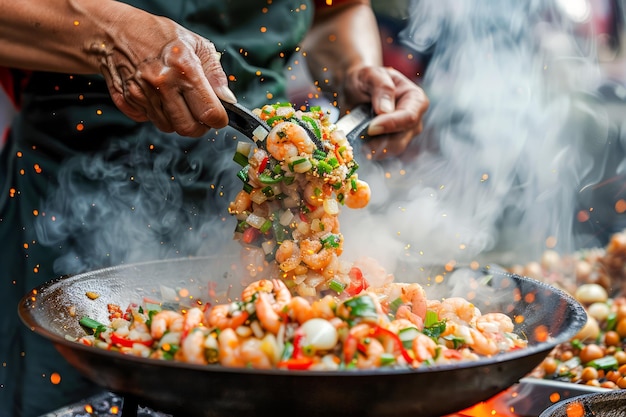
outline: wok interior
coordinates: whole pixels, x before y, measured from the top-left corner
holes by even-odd
[[[159,300],[190,306],[200,302],[224,302],[238,298],[243,287],[255,279],[248,276],[246,268],[238,263],[236,258],[216,256],[150,262],[110,268],[86,273],[58,280],[37,289],[36,294],[25,297],[26,305],[21,313],[25,323],[47,337],[82,336],[85,332],[77,320],[85,315],[108,324],[107,304],[112,303],[124,308],[130,303],[141,303],[144,298]],[[587,315],[578,303],[561,291],[534,280],[488,269],[479,270],[463,269],[447,272],[440,268],[416,268],[406,267],[396,273],[396,282],[417,282],[424,286],[429,299],[457,296],[469,299],[484,313],[492,311],[503,312],[511,316],[516,324],[516,332],[529,340],[529,348],[524,350],[547,349],[574,336],[583,325]],[[87,292],[99,295],[96,299],[89,298]]]

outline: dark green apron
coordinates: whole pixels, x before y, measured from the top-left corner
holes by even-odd
[[[137,124],[119,112],[109,98],[106,86],[100,77],[73,76],[65,74],[32,73],[23,92],[21,111],[12,127],[8,142],[0,155],[0,303],[2,310],[0,325],[0,417],[37,416],[93,394],[98,388],[80,377],[44,339],[25,328],[17,318],[18,300],[34,287],[57,276],[133,261],[191,255],[201,250],[209,251],[223,239],[232,239],[228,233],[217,234],[214,224],[231,222],[225,210],[237,187],[233,187],[236,167],[231,160],[238,134],[228,129],[212,132],[200,140],[159,133],[149,124]],[[230,83],[240,102],[251,107],[286,99],[284,66],[309,27],[312,15],[312,4],[301,0],[229,0],[201,1],[143,0],[129,3],[159,15],[166,15],[215,43],[227,73],[235,79]],[[51,376],[60,375],[60,383],[51,383]]]

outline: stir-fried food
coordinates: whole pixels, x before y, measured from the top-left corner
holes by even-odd
[[[420,284],[391,283],[374,290],[365,290],[354,296],[341,300],[331,295],[312,301],[300,296],[293,296],[281,279],[255,281],[245,288],[238,301],[172,311],[155,302],[129,306],[123,311],[116,305],[109,305],[110,324],[105,325],[86,317],[81,318],[81,324],[94,332],[79,339],[80,343],[148,358],[174,360],[203,365],[218,364],[230,367],[248,367],[260,369],[327,370],[371,369],[385,367],[416,367],[471,360],[525,347],[527,342],[513,333],[513,321],[503,313],[482,313],[466,299],[454,297],[442,300],[428,300]]]
[[[399,367],[409,368],[476,359],[525,347],[527,342],[515,334],[512,319],[503,313],[483,313],[468,300],[457,297],[430,301],[420,284],[393,282],[393,276],[382,272],[383,278],[370,286],[362,268],[377,270],[366,263],[354,263],[341,259],[344,239],[340,231],[338,219],[341,207],[361,208],[369,204],[370,187],[357,177],[352,148],[343,132],[338,131],[318,107],[305,112],[277,103],[256,110],[272,129],[266,137],[256,137],[259,147],[247,142],[239,143],[234,158],[242,167],[238,174],[244,185],[228,209],[237,220],[235,235],[247,250],[262,251],[264,268],[269,272],[269,279],[258,279],[245,287],[236,301],[213,304],[197,301],[197,305],[176,308],[154,301],[122,309],[116,305],[109,305],[110,323],[104,324],[84,316],[80,323],[93,333],[77,339],[81,343],[137,356],[205,365],[216,364],[232,367],[273,368],[300,370],[330,370]],[[304,128],[312,130],[322,143],[324,149],[318,149]]]
[[[351,265],[341,260],[344,238],[338,225],[341,206],[357,209],[365,207],[370,201],[370,189],[367,183],[359,179],[357,173],[358,165],[353,156],[353,149],[343,132],[335,128],[324,111],[317,107],[304,111],[294,109],[290,104],[274,104],[255,110],[259,117],[272,128],[266,138],[257,138],[257,147],[248,142],[239,142],[234,158],[242,167],[237,176],[243,181],[243,187],[229,207],[230,212],[238,221],[235,234],[243,245],[261,247],[267,263],[277,269],[276,273],[301,296],[315,296],[330,286],[347,287],[353,280],[350,276]],[[305,129],[311,130],[321,141],[323,149],[317,148]]]
[[[570,341],[559,345],[550,354],[531,374],[535,377],[613,389],[626,389],[626,230],[612,235],[605,248],[586,249],[569,256],[560,256],[553,252],[545,252],[541,261],[514,268],[516,272],[563,287],[585,307],[588,317],[585,327]]]

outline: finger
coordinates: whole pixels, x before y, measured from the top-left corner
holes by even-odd
[[[137,122],[144,122],[148,120],[148,118],[144,108],[136,106],[126,101],[124,93],[123,82],[115,69],[113,74],[111,67],[102,67],[102,73],[109,91],[110,97],[118,109],[128,117]]]
[[[220,55],[215,49],[214,44],[201,38],[198,43],[194,52],[196,57],[197,66],[192,76],[195,84],[195,88],[184,91],[184,96],[193,115],[200,121],[212,127],[219,128],[224,127],[228,122],[228,117],[219,99],[220,98],[233,103],[237,101],[234,95],[228,88],[228,84],[227,77],[220,63]]]

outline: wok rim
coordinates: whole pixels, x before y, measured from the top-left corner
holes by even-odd
[[[413,368],[381,368],[370,370],[351,370],[319,371],[272,369],[234,368],[217,364],[203,365],[139,357],[87,346],[67,339],[37,323],[34,316],[30,312],[33,295],[41,294],[52,287],[74,280],[80,280],[93,275],[148,265],[183,262],[194,260],[213,259],[212,255],[147,261],[118,265],[75,274],[56,277],[34,288],[22,297],[18,306],[18,315],[25,326],[54,344],[91,353],[95,351],[114,360],[130,364],[155,365],[194,371],[250,375],[281,376],[314,378],[319,377],[328,377],[383,376],[423,373],[435,373],[452,371],[462,369],[480,368],[516,360],[546,352],[575,336],[586,323],[587,315],[582,305],[569,294],[558,288],[529,277],[502,271],[494,271],[494,273],[507,277],[529,282],[559,295],[573,309],[569,319],[573,323],[579,323],[580,327],[570,326],[563,332],[549,340],[521,349],[497,354],[490,357],[482,357],[478,360]]]

